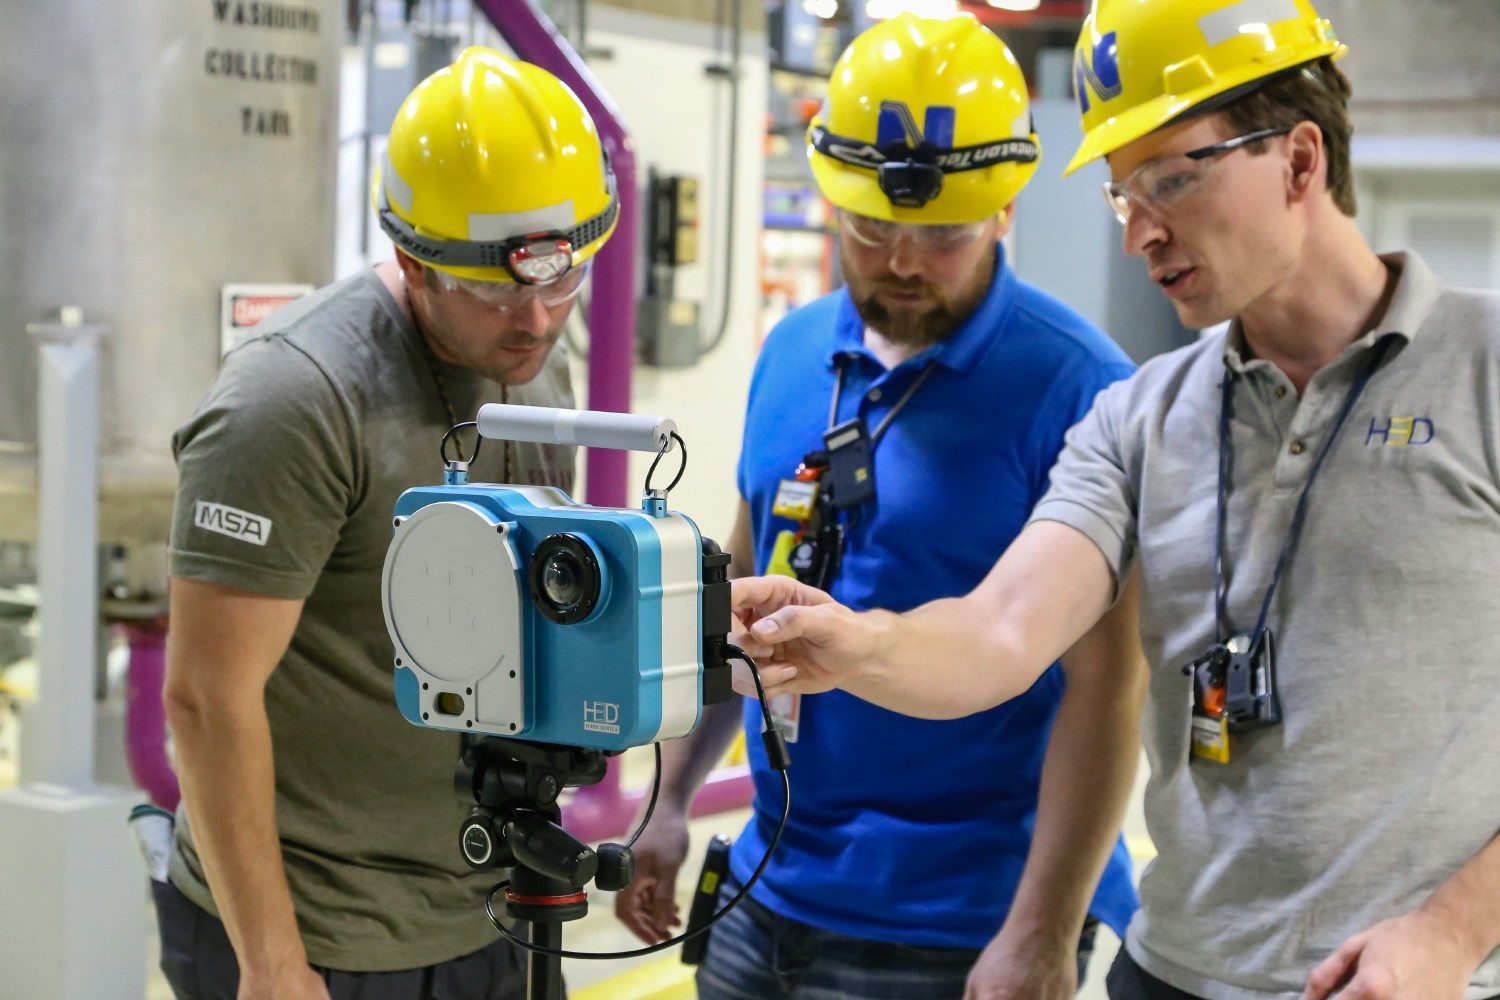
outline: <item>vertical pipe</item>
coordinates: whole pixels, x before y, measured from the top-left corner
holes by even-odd
[[[29,324],[26,330],[40,342],[38,465],[39,494],[38,571],[39,593],[38,700],[24,727],[25,750],[20,761],[22,780],[82,789],[94,785],[95,679],[98,635],[99,349],[100,327],[85,327],[77,307],[64,307],[60,324]]]
[[[621,209],[614,237],[596,257],[590,308],[590,339],[588,409],[629,412],[631,401],[631,378],[635,354],[635,289],[638,236],[638,196],[634,147],[619,109],[553,24],[526,0],[474,0],[520,58],[547,69],[574,90],[592,116],[616,176]],[[625,506],[628,455],[621,451],[590,448],[587,453],[587,503],[602,506]]]

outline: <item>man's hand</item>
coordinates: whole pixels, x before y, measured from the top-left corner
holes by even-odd
[[[1345,941],[1334,954],[1315,969],[1309,977],[1303,1000],[1324,1000],[1333,996],[1341,1000],[1462,1000],[1468,981],[1477,964],[1469,957],[1459,938],[1439,921],[1420,910],[1389,920]]]
[[[767,576],[732,580],[732,601],[740,627],[729,638],[756,659],[769,697],[784,693],[819,693],[838,686],[844,672],[867,659],[874,644],[870,614],[858,614],[833,601],[830,595],[785,576]],[[736,669],[735,690],[754,697],[755,689],[747,674]]]
[[[659,807],[632,849],[636,868],[632,882],[615,897],[615,915],[641,939],[650,945],[669,939],[681,922],[675,891],[677,877],[689,849],[689,834],[684,812]]]
[[[236,1000],[331,1000],[323,976],[303,962],[299,965],[288,965],[279,971],[263,977],[247,974],[241,976]]]
[[[1019,939],[1006,928],[984,949],[969,975],[963,1000],[1072,1000],[1077,990],[1077,940],[1068,943],[1025,941]]]

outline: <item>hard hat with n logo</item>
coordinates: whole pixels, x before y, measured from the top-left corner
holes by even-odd
[[[879,23],[854,39],[835,64],[824,105],[807,130],[808,153],[819,188],[833,205],[864,216],[898,222],[949,224],[976,222],[998,213],[1022,190],[1037,166],[1041,148],[1032,128],[1026,84],[1017,61],[1001,40],[969,13],[945,19],[926,19],[907,13]]]
[[[1074,80],[1085,139],[1064,174],[1114,151],[1190,111],[1207,112],[1305,64],[1324,57],[1340,58],[1347,52],[1328,21],[1320,16],[1308,0],[1095,0],[1075,47]]]

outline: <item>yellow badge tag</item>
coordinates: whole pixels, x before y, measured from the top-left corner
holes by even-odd
[[[1191,751],[1193,756],[1225,764],[1230,761],[1230,744],[1226,718],[1215,719],[1195,714],[1192,719],[1191,734]]]
[[[782,479],[772,509],[773,514],[797,521],[805,521],[811,516],[817,491],[817,483]]]
[[[796,578],[796,574],[789,562],[790,556],[797,543],[797,533],[790,530],[784,530],[778,533],[767,568],[767,575],[782,575]]]

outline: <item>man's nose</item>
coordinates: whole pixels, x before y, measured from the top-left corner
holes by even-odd
[[[1123,247],[1128,255],[1144,256],[1153,248],[1164,244],[1169,237],[1159,210],[1144,200],[1133,198],[1129,203],[1129,209],[1123,229]]]
[[[537,336],[543,335],[550,325],[550,315],[540,296],[534,290],[530,290],[521,301],[512,307],[507,314],[510,319],[511,330]]]
[[[917,239],[909,233],[900,233],[895,236],[890,248],[888,259],[888,266],[891,272],[899,277],[906,278],[915,276],[921,272],[926,262],[925,257]]]

